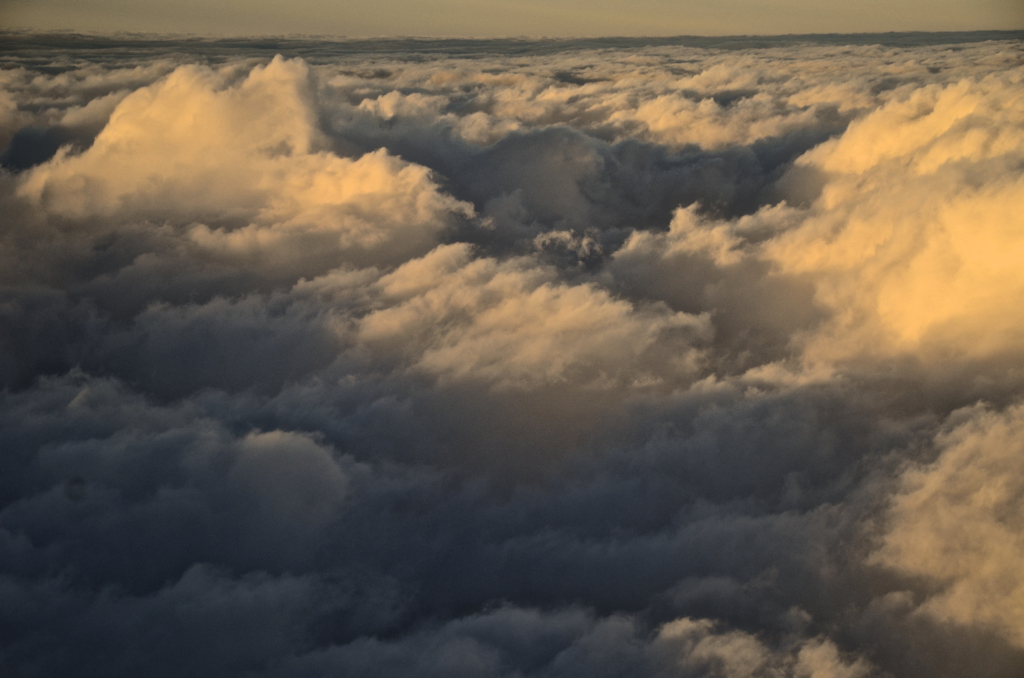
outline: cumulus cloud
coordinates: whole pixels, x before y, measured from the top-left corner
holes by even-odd
[[[669,311],[663,308],[636,309],[595,286],[583,284],[571,286],[559,282],[554,272],[517,259],[502,263],[489,259],[474,259],[466,244],[439,247],[425,258],[408,262],[380,280],[382,296],[393,304],[361,318],[358,341],[374,350],[377,345],[414,353],[417,368],[446,377],[483,379],[504,387],[522,387],[571,379],[598,386],[606,380],[649,384],[675,372],[683,377],[697,373],[701,354],[685,341],[686,333],[697,339],[711,334],[707,319]],[[677,346],[670,348],[664,335],[674,332],[685,334]],[[657,346],[662,355],[647,356]],[[646,357],[649,367],[641,367]]]
[[[978,407],[955,412],[936,441],[940,456],[930,464],[910,468],[902,475],[902,486],[891,507],[890,526],[881,549],[874,556],[874,561],[907,573],[933,579],[937,588],[918,608],[917,612],[966,626],[989,625],[1015,646],[1024,647],[1023,609],[1024,587],[1019,566],[1022,556],[1022,518],[1024,511],[1020,460],[1022,452],[1021,406],[1017,405],[1000,414]]]
[[[326,143],[318,127],[308,69],[304,63],[277,58],[266,66],[257,66],[239,83],[230,85],[222,74],[196,66],[183,66],[153,85],[135,91],[115,107],[108,122],[87,151],[77,155],[64,153],[29,172],[20,183],[19,194],[49,213],[73,217],[93,216],[191,222],[190,238],[200,246],[219,252],[260,254],[268,250],[285,259],[296,239],[305,238],[305,248],[329,247],[338,255],[353,251],[390,262],[428,248],[450,212],[470,214],[472,209],[439,193],[425,168],[408,165],[380,150],[352,161],[323,152]],[[234,223],[236,228],[211,228],[202,221]]]
[[[22,51],[0,57],[0,384],[0,670],[6,675],[173,675],[670,676],[735,678],[1014,677],[1024,668],[1021,487],[1020,275],[1024,84],[1019,40],[945,42],[955,37],[781,39],[726,43],[673,41],[331,42],[283,39],[271,53],[262,42],[111,40],[64,58],[39,36],[19,36]]]
[[[822,193],[801,225],[767,244],[768,257],[783,271],[817,277],[817,299],[837,311],[833,327],[811,351],[835,358],[837,352],[874,354],[912,352],[923,358],[942,359],[951,352],[979,358],[1018,349],[1019,321],[1012,311],[1020,286],[1012,261],[1020,245],[1013,224],[1021,205],[1021,176],[1016,164],[1024,139],[1019,133],[1022,108],[1019,69],[973,82],[965,80],[951,86],[920,88],[853,123],[841,137],[816,148],[797,160],[797,168],[813,169],[828,176]]]

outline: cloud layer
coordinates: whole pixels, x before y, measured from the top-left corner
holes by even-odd
[[[832,44],[559,46],[497,44],[470,54],[451,43],[410,43],[385,53],[306,43],[307,58],[265,57],[257,45],[197,58],[167,47],[104,49],[73,63],[41,46],[6,59],[0,74],[0,203],[6,216],[0,235],[0,664],[5,675],[414,676],[651,676],[816,678],[1018,676],[1024,668],[1024,447],[1019,213],[1024,209],[1024,54],[1017,40],[963,44]]]

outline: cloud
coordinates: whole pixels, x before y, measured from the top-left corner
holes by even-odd
[[[547,614],[531,609],[505,607],[483,614],[457,620],[438,629],[416,634],[400,642],[360,641],[347,646],[298,658],[270,675],[292,676],[315,675],[341,667],[352,675],[369,675],[382,670],[388,673],[421,676],[510,676],[515,675],[612,676],[630,672],[661,676],[719,676],[726,678],[760,675],[815,678],[855,678],[868,675],[869,665],[861,659],[846,663],[829,641],[812,641],[788,651],[769,648],[754,637],[739,631],[720,631],[709,620],[679,619],[664,625],[651,640],[644,637],[635,620],[624,617],[597,619],[581,610],[569,609]]]
[[[189,228],[190,237],[197,245],[223,254],[262,255],[269,250],[286,260],[296,247],[331,248],[337,253],[391,263],[413,253],[425,251],[453,213],[468,215],[471,209],[439,193],[425,168],[408,165],[380,150],[353,161],[323,152],[326,142],[318,128],[308,67],[302,62],[279,59],[255,68],[240,83],[230,84],[225,76],[197,66],[182,66],[155,84],[137,90],[116,105],[109,122],[87,151],[77,155],[64,153],[25,175],[18,193],[51,214],[80,218],[91,216],[174,221]],[[234,224],[233,228],[212,228],[202,221]]]
[[[0,671],[14,675],[246,675],[687,676],[706,678],[1017,677],[1024,662],[1019,568],[1021,419],[1019,221],[1023,148],[1020,45],[1012,39],[951,45],[918,35],[913,45],[875,45],[863,37],[710,44],[280,41],[306,58],[271,57],[259,43],[121,41],[67,59],[43,46],[5,57],[0,79],[0,204],[6,217],[0,235]]]
[[[599,386],[604,381],[655,382],[675,371],[683,377],[697,373],[700,354],[688,345],[686,334],[698,340],[711,333],[706,319],[668,311],[664,308],[636,309],[594,286],[560,284],[553,271],[536,267],[521,259],[502,263],[488,259],[473,259],[467,245],[453,245],[436,249],[423,259],[408,262],[380,280],[381,294],[393,304],[360,319],[359,342],[373,350],[389,347],[412,353],[417,368],[443,377],[481,379],[503,387],[523,387],[572,379]],[[671,356],[663,354],[653,359],[660,375],[640,367],[646,356],[669,333],[683,334]]]
[[[964,80],[952,86],[920,88],[907,98],[895,100],[853,124],[842,136],[807,153],[796,164],[825,173],[828,181],[803,223],[765,245],[768,257],[784,272],[815,276],[818,302],[836,310],[832,326],[807,351],[827,359],[868,351],[876,355],[912,353],[924,360],[940,361],[952,353],[979,358],[1015,352],[1020,332],[1012,301],[1021,291],[1012,261],[1020,245],[1012,224],[1020,203],[1022,177],[1015,165],[1024,141],[1018,130],[1022,110],[1016,71],[974,82]]]
[[[1022,411],[1019,405],[998,414],[979,406],[955,412],[936,441],[939,457],[932,463],[908,468],[902,476],[900,492],[893,499],[889,517],[890,525],[881,548],[873,555],[873,561],[910,575],[926,577],[935,582],[935,589],[917,609],[917,613],[964,626],[989,626],[1018,648],[1024,647],[1024,628],[1021,624],[1024,588],[1018,565],[1022,556],[1021,532],[1024,515],[1020,461],[1024,439],[1021,422]]]

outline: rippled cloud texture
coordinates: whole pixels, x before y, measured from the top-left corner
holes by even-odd
[[[12,37],[0,74],[0,382],[0,669],[8,676],[659,676],[735,678],[1018,677],[1024,673],[1024,49],[1019,36],[979,42],[916,35],[881,46],[868,39],[702,44],[613,41],[586,43],[134,43]]]

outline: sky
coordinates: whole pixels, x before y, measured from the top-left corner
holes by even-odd
[[[535,0],[384,0],[372,3],[328,0],[295,0],[287,3],[274,0],[218,0],[214,2],[192,0],[7,0],[0,12],[0,23],[12,28],[98,32],[122,31],[216,35],[265,35],[296,34],[365,37],[381,36],[480,37],[543,36],[712,35],[916,31],[1006,30],[1024,28],[1024,4],[1016,0],[864,0],[840,3],[817,0],[720,0],[714,3],[695,0],[558,0],[552,3]]]

